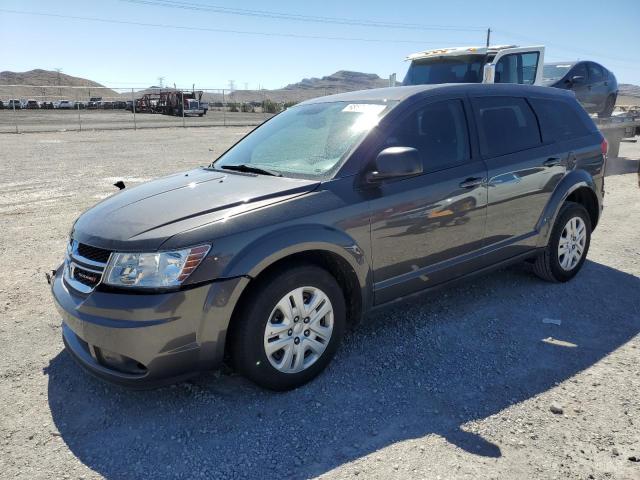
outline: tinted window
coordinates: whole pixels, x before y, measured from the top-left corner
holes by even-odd
[[[534,98],[530,100],[539,120],[544,142],[562,141],[587,135],[591,132],[587,127],[578,113],[571,105],[561,100],[540,99]]]
[[[585,64],[583,63],[578,63],[572,70],[570,74],[569,79],[570,79],[575,76],[579,76],[583,77],[583,81],[586,82],[588,78],[587,69]]]
[[[528,53],[522,53],[505,55],[496,63],[494,82],[499,83],[533,84],[535,81],[539,52],[530,52]]]
[[[604,79],[603,71],[599,65],[593,63],[589,63],[588,65],[589,73],[589,80],[591,83],[603,81]]]
[[[425,171],[435,171],[464,163],[469,157],[469,140],[464,110],[461,100],[450,100],[427,105],[413,112],[399,123],[386,139],[384,147],[395,146],[404,146],[416,148],[420,152]]]
[[[507,97],[480,97],[473,100],[479,119],[479,127],[481,149],[484,155],[493,157],[508,154],[537,146],[541,144],[540,134],[536,118],[528,103],[523,98]]]

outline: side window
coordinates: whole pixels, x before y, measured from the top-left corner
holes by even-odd
[[[494,83],[506,83],[529,84],[534,84],[537,70],[539,52],[530,52],[525,53],[508,54],[499,59],[496,65],[495,72]]]
[[[487,156],[494,157],[516,152],[535,147],[541,144],[540,132],[536,118],[531,108],[525,99],[517,97],[480,97],[473,100],[473,104],[476,109],[479,122],[480,144],[482,153]]]
[[[569,80],[573,78],[575,76],[579,76],[583,77],[582,82],[585,83],[588,81],[588,77],[586,65],[584,63],[580,63],[573,67],[573,68],[568,78]]]
[[[592,83],[600,82],[604,80],[604,76],[602,70],[600,66],[594,63],[590,62],[588,65],[589,75],[589,82]]]
[[[571,105],[561,100],[556,100],[536,98],[532,98],[530,101],[538,117],[543,139],[546,142],[563,141],[584,136],[590,134],[590,130],[576,111]]]
[[[425,171],[435,171],[459,165],[469,160],[469,138],[465,113],[462,101],[458,100],[448,100],[427,105],[414,111],[402,120],[385,140],[383,148],[394,146],[403,146],[416,148],[420,153]]]

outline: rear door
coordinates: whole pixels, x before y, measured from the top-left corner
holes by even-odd
[[[555,187],[565,172],[566,159],[548,142],[543,142],[535,113],[526,98],[513,96],[485,96],[472,99],[479,134],[480,150],[488,168],[488,197],[486,245],[494,245],[501,253],[497,256],[506,258],[523,252],[535,245],[536,225]]]
[[[486,167],[476,151],[471,148],[468,117],[470,113],[468,101],[461,97],[424,101],[401,115],[381,137],[373,156],[386,147],[403,146],[416,148],[422,157],[424,173],[415,177],[366,186],[371,207],[371,231],[373,254],[375,302],[379,304],[441,282],[461,273],[465,256],[482,246],[486,215],[487,188],[485,183]]]

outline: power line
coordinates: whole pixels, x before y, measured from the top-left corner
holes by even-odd
[[[268,32],[237,30],[223,29],[205,27],[185,26],[169,24],[160,24],[139,22],[111,19],[92,17],[86,17],[39,12],[32,12],[4,9],[0,9],[0,12],[23,15],[28,15],[59,18],[63,19],[117,24],[138,26],[159,28],[163,28],[209,32],[238,34],[274,37],[299,38],[321,40],[356,41],[363,42],[409,44],[426,44],[441,45],[448,42],[439,42],[418,40],[400,39],[387,39],[315,35],[273,32]],[[469,41],[468,43],[473,43],[473,41]]]
[[[244,9],[235,7],[228,7],[170,0],[119,0],[127,3],[190,10],[245,16],[287,20],[331,24],[384,28],[420,30],[457,31],[484,31],[486,27],[470,26],[430,25],[408,23],[390,22],[362,19],[295,14],[273,11]]]

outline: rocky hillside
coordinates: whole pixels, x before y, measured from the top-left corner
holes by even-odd
[[[48,99],[64,98],[73,99],[77,98],[84,99],[90,96],[118,97],[118,93],[96,82],[54,71],[39,69],[23,72],[4,71],[0,72],[0,97],[22,98]],[[59,87],[59,85],[78,87],[88,87],[86,88],[69,88]],[[19,87],[3,87],[3,85],[22,85]]]
[[[283,88],[286,90],[322,90],[327,89],[332,90],[349,91],[365,89],[387,87],[389,80],[381,78],[375,74],[341,70],[331,75],[320,78],[306,78],[297,83],[291,84]]]
[[[619,84],[619,95],[623,95],[629,97],[640,97],[640,86],[629,84]]]

